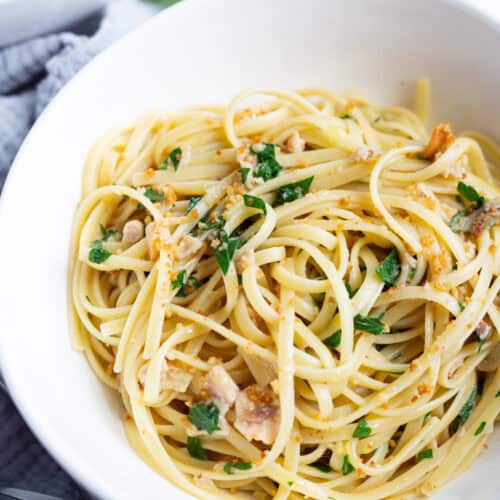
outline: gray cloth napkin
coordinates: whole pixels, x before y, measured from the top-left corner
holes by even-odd
[[[52,98],[73,75],[95,55],[128,30],[155,12],[157,8],[140,4],[132,0],[112,0],[102,20],[94,18],[87,20],[87,26],[79,26],[78,32],[88,34],[62,33],[42,37],[0,50],[0,192],[11,164],[21,144],[33,123]],[[84,500],[92,498],[70,478],[47,453],[30,431],[16,410],[0,377],[0,499],[5,497],[1,494],[2,488],[19,488],[59,497],[66,500]]]

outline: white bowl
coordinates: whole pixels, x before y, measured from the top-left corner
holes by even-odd
[[[40,118],[19,153],[2,197],[0,212],[0,260],[3,270],[0,285],[1,366],[12,395],[31,428],[62,465],[83,485],[101,498],[122,500],[188,498],[147,467],[129,447],[122,430],[120,403],[93,376],[82,355],[71,350],[67,333],[66,294],[66,265],[71,219],[79,196],[82,165],[87,151],[96,138],[112,126],[126,122],[153,108],[175,108],[198,103],[225,102],[241,89],[255,86],[293,88],[312,85],[359,92],[377,101],[411,104],[415,79],[424,74],[433,80],[434,116],[462,127],[485,130],[500,138],[499,102],[500,76],[500,33],[496,25],[473,12],[448,1],[343,0],[192,0],[178,4],[131,34],[90,63],[57,97]],[[490,440],[490,447],[471,469],[437,495],[435,499],[497,500],[500,489],[500,438],[497,432]]]

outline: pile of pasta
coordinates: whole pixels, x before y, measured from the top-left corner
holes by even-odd
[[[130,127],[109,132],[91,149],[84,169],[82,196],[75,215],[70,256],[69,297],[72,338],[100,379],[122,395],[125,431],[132,446],[151,467],[174,484],[198,498],[317,499],[353,500],[400,499],[429,495],[464,471],[481,451],[500,411],[500,218],[499,147],[477,132],[454,137],[450,124],[437,124],[428,134],[429,82],[419,81],[416,113],[404,108],[376,106],[361,98],[312,88],[295,92],[260,90],[240,94],[226,107],[197,107],[181,112],[149,114]]]

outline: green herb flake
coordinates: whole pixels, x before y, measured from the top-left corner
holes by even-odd
[[[217,262],[220,268],[224,275],[227,274],[232,260],[236,251],[244,244],[244,240],[236,238],[230,238],[224,230],[220,230],[218,238],[220,242],[214,252]]]
[[[484,204],[485,198],[478,193],[475,188],[460,181],[459,181],[457,185],[457,190],[460,195],[465,199],[469,201],[474,204],[475,208],[479,208]]]
[[[376,273],[381,280],[385,283],[391,286],[395,286],[401,271],[399,255],[396,249],[392,249],[391,251],[384,259],[381,263],[376,269]]]
[[[354,318],[354,328],[358,330],[364,331],[371,334],[378,335],[383,333],[385,327],[383,322],[379,318],[364,316],[357,314]]]
[[[420,451],[417,455],[417,461],[419,461],[423,459],[426,459],[433,458],[433,450],[431,449],[427,449]]]
[[[201,282],[193,275],[190,275],[180,290],[177,292],[176,297],[185,297],[192,293],[193,291],[201,286]]]
[[[466,232],[470,231],[471,225],[471,221],[469,217],[467,217],[467,210],[464,209],[457,212],[449,221],[449,225],[453,232],[457,233],[460,232]]]
[[[340,345],[341,341],[341,335],[342,333],[340,329],[336,331],[332,334],[332,335],[324,339],[323,342],[326,345],[333,348],[337,348]]]
[[[111,252],[103,248],[103,244],[101,240],[94,240],[91,245],[88,258],[90,262],[94,263],[99,264],[107,260],[112,254]]]
[[[261,198],[254,196],[246,194],[243,194],[243,197],[245,206],[261,210],[265,214],[267,214],[267,211],[265,201]]]
[[[111,228],[107,229],[101,224],[99,225],[102,236],[102,241],[106,241],[111,237],[116,236],[120,234],[119,230],[115,228]]]
[[[482,433],[486,426],[486,422],[484,421],[482,421],[475,431],[474,435],[477,436]]]
[[[207,454],[201,443],[200,439],[196,437],[187,437],[187,449],[191,457],[196,458],[200,460],[208,460]]]
[[[478,347],[477,351],[479,354],[482,350],[486,341],[485,339],[481,338],[478,337]]]
[[[273,144],[264,143],[259,145],[253,145],[250,150],[257,158],[257,165],[255,171],[255,177],[259,177],[266,181],[276,177],[283,167],[277,162],[275,155],[275,145]]]
[[[238,285],[242,286],[241,285],[243,284],[242,279],[242,275],[239,273],[237,273],[237,279]]]
[[[186,282],[187,282],[186,275],[186,270],[180,270],[182,271],[178,272],[174,281],[172,281],[172,288],[175,289],[183,287]]]
[[[293,485],[295,483],[292,481],[287,481],[287,484],[290,489]]]
[[[339,117],[339,118],[344,119],[349,119],[354,120],[354,118],[351,114],[347,113],[344,114],[340,116]]]
[[[223,469],[226,474],[233,474],[233,473],[232,469],[243,470],[250,470],[252,466],[252,464],[248,462],[228,462],[224,465]]]
[[[171,151],[166,159],[159,165],[158,170],[166,170],[171,164],[173,167],[176,172],[182,157],[182,150],[179,146]]]
[[[497,392],[495,396],[496,397],[500,397],[500,390],[498,391]]]
[[[461,312],[463,312],[465,308],[465,304],[463,302],[459,301],[458,300],[458,305],[460,309]]]
[[[241,172],[242,183],[246,183],[248,176],[250,172],[250,168],[243,168],[242,167]]]
[[[458,414],[457,419],[458,417],[458,426],[465,423],[469,418],[475,402],[477,395],[477,387],[474,387],[468,399]]]
[[[356,295],[357,291],[356,289],[355,291],[347,281],[345,284],[345,287],[348,293],[349,297],[349,298],[353,298]]]
[[[361,418],[363,419],[360,419],[353,433],[353,437],[358,438],[364,438],[370,436],[371,432],[371,428],[369,427],[368,423],[365,418]]]
[[[332,469],[329,465],[319,462],[314,462],[316,463],[312,463],[309,465],[315,468],[324,473],[328,473],[332,471]]]
[[[197,429],[206,431],[210,436],[214,431],[220,430],[219,424],[219,419],[220,411],[217,405],[212,402],[208,403],[209,404],[201,403],[193,404],[188,413],[188,419]]]
[[[152,188],[147,188],[143,193],[145,197],[146,197],[153,203],[159,202],[164,200],[166,196],[162,193],[157,192],[157,191]]]
[[[189,213],[198,203],[201,199],[201,196],[195,196],[191,198],[190,198],[187,209],[187,213]]]
[[[349,460],[349,456],[348,455],[344,455],[343,457],[342,468],[342,473],[343,475],[347,475],[353,472],[354,471],[354,467],[351,464]]]
[[[279,206],[289,202],[291,202],[301,198],[307,194],[313,181],[314,177],[312,176],[305,179],[286,185],[282,186],[278,189],[276,198],[272,206]]]

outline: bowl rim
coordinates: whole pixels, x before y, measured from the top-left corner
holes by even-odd
[[[35,414],[30,408],[29,401],[18,388],[16,382],[18,372],[13,364],[9,363],[0,342],[0,375],[4,378],[12,401],[28,426],[47,452],[82,488],[98,498],[107,499],[117,498],[109,483],[100,477],[96,476],[72,446],[68,445],[59,435],[56,429],[49,428],[40,423]],[[98,54],[73,76],[57,94],[39,116],[27,135],[17,153],[4,183],[3,192],[7,189],[10,193],[10,186],[13,174],[17,175],[18,165],[22,160],[25,150],[29,149],[34,137],[44,128],[45,123],[51,115],[56,103],[70,93],[77,82],[103,60],[108,57],[124,43],[148,30],[149,26],[162,22],[164,16],[170,15],[174,11],[196,8],[196,3],[201,5],[207,0],[184,0],[173,5],[139,25]],[[474,19],[500,35],[500,22],[480,8],[462,0],[435,0],[438,4]],[[5,196],[0,196],[0,227],[8,216],[5,206]],[[181,494],[187,494],[172,484]],[[0,325],[4,321],[0,314]]]

